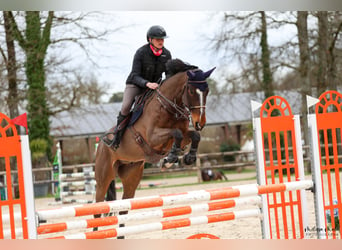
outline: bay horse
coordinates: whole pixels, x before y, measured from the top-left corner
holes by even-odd
[[[227,181],[228,179],[223,172],[224,171],[219,170],[209,169],[202,169],[201,172],[201,176],[203,181],[210,181],[221,180],[225,180]]]
[[[206,80],[214,70],[215,68],[205,72],[192,65],[187,64],[178,59],[172,59],[167,64],[167,71],[172,73],[159,86],[146,101],[144,106],[142,115],[133,125],[129,125],[122,137],[119,148],[115,149],[108,147],[102,139],[98,146],[95,160],[96,202],[103,202],[107,193],[106,200],[112,200],[116,198],[114,181],[117,174],[121,180],[123,189],[122,199],[133,198],[136,190],[142,178],[145,162],[156,163],[165,157],[170,162],[177,162],[178,156],[185,147],[190,144],[190,148],[188,152],[184,157],[184,164],[191,164],[195,162],[197,150],[200,139],[200,135],[198,131],[202,130],[206,123],[206,100],[209,90]],[[193,129],[189,129],[190,119],[191,118]],[[124,214],[128,211],[120,211],[120,214]],[[112,127],[110,131],[115,130]]]

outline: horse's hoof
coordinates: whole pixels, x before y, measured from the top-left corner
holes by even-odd
[[[178,156],[174,154],[169,154],[166,159],[167,162],[170,163],[177,163],[178,161]]]
[[[164,159],[162,166],[162,169],[168,169],[170,168],[175,164],[171,163],[170,163],[166,160],[168,159]]]
[[[190,165],[194,163],[195,161],[196,163],[196,155],[195,155],[188,154],[184,156],[184,162],[186,165]]]

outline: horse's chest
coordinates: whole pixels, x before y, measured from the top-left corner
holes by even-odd
[[[165,127],[168,128],[174,129],[178,129],[182,131],[184,133],[188,130],[189,124],[189,122],[188,121],[180,120],[176,120],[168,119],[164,124]]]

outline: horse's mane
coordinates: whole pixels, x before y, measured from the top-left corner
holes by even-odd
[[[184,72],[189,70],[198,69],[198,67],[194,65],[189,65],[191,64],[186,63],[179,59],[170,59],[166,64],[166,69],[167,75],[166,77],[168,78],[180,72]]]

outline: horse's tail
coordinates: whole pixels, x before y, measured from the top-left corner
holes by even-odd
[[[220,173],[225,180],[228,181],[228,178],[227,178],[222,170],[219,170]]]

